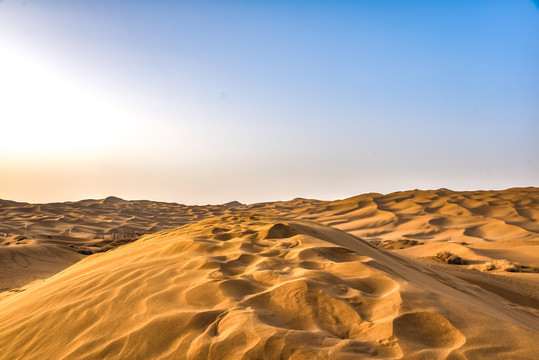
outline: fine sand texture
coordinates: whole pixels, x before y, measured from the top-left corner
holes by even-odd
[[[31,204],[0,200],[0,291],[13,289],[54,274],[88,255],[108,250],[132,241],[144,235],[218,216],[247,213],[257,213],[283,217],[309,220],[343,230],[379,246],[422,261],[448,261],[435,255],[446,252],[463,259],[458,266],[511,278],[515,282],[521,280],[536,282],[536,277],[527,274],[537,273],[539,266],[539,189],[531,187],[494,191],[455,192],[445,189],[426,191],[415,190],[384,195],[371,193],[334,201],[302,199],[245,205],[234,201],[223,205],[189,206],[180,204],[146,201],[128,201],[115,197],[98,200],[43,204]]]
[[[537,354],[538,316],[532,309],[512,304],[460,279],[379,248],[345,232],[305,220],[291,220],[248,214],[242,216],[232,215],[205,220],[147,236],[110,251],[92,255],[48,279],[37,282],[0,300],[0,357],[7,359],[346,359],[368,358],[389,359],[470,359],[483,358],[530,359]]]
[[[153,233],[229,212],[232,208],[229,204],[213,206],[189,206],[178,204],[147,201],[127,201],[114,197],[98,200],[84,200],[76,202],[41,204],[31,204],[0,200],[0,292],[18,288],[32,281],[46,278],[73,264],[88,255],[106,251],[134,240],[145,234]]]
[[[364,359],[533,359],[539,352],[539,188],[514,188],[501,191],[456,192],[445,189],[428,191],[414,190],[389,194],[366,194],[335,201],[301,199],[246,205],[235,202],[219,205],[193,206],[142,200],[128,201],[114,197],[65,203],[31,204],[0,200],[0,359]]]

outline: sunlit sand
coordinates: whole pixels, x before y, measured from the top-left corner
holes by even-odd
[[[194,206],[146,201],[128,201],[113,197],[67,203],[31,204],[1,201],[0,289],[0,358],[5,359],[325,359],[391,358],[420,359],[532,359],[539,351],[537,340],[539,329],[539,189],[517,188],[500,191],[455,192],[447,190],[400,192],[386,195],[366,194],[342,200],[326,201],[304,199],[247,205],[237,204]]]

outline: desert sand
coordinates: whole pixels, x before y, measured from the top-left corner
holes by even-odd
[[[456,192],[444,189],[429,191],[415,190],[390,194],[367,194],[336,201],[302,199],[247,205],[234,202],[222,205],[194,206],[146,201],[128,201],[117,198],[46,204],[31,204],[0,200],[0,269],[0,359],[361,359],[531,359],[539,354],[539,188],[515,188],[502,191]]]

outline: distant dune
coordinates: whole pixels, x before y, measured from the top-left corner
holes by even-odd
[[[453,192],[448,190],[400,192],[386,195],[368,194],[335,201],[301,199],[249,205],[235,204],[196,206],[146,201],[128,201],[117,198],[50,204],[29,204],[0,200],[0,242],[0,313],[0,359],[239,359],[347,359],[368,358],[391,359],[532,359],[539,351],[539,222],[539,188],[517,188],[500,191]]]

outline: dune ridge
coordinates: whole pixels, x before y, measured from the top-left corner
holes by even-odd
[[[430,191],[415,190],[384,195],[366,194],[335,201],[301,199],[246,205],[235,202],[219,205],[194,206],[146,201],[128,201],[116,197],[67,203],[31,204],[0,200],[0,271],[0,359],[100,359],[104,358],[185,359],[346,359],[367,358],[390,359],[531,359],[538,353],[539,315],[539,253],[538,248],[539,188],[516,188],[500,191],[455,192],[445,189]]]
[[[525,359],[538,350],[535,341],[539,326],[531,314],[525,316],[498,299],[492,299],[478,311],[473,303],[484,297],[484,290],[472,287],[457,278],[438,279],[436,271],[384,251],[341,231],[311,222],[246,214],[219,217],[150,235],[105,253],[90,256],[56,275],[0,300],[0,349],[11,358],[40,359],[47,358],[70,359],[134,358],[155,359],[263,359],[283,358],[298,359],[415,358],[419,359],[470,358],[479,351],[485,356],[507,356]],[[503,343],[494,348],[484,348],[486,339],[504,339]],[[457,294],[447,294],[447,287]]]
[[[414,190],[383,195],[371,193],[334,201],[324,201],[298,198],[293,200],[246,205],[235,202],[219,205],[192,206],[143,200],[129,201],[114,197],[98,200],[84,200],[76,202],[41,204],[19,203],[0,199],[0,260],[3,266],[0,270],[0,290],[8,290],[51,275],[90,254],[105,251],[148,234],[217,216],[253,212],[276,216],[310,220],[346,231],[354,235],[412,258],[432,259],[439,252],[448,251],[464,259],[469,268],[489,269],[494,273],[523,278],[524,274],[509,274],[504,270],[535,271],[539,268],[539,188],[530,187],[493,191],[475,191],[457,192],[444,189],[423,191]],[[41,254],[38,262],[34,254]]]

